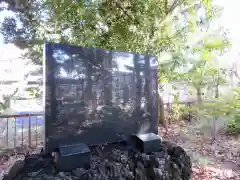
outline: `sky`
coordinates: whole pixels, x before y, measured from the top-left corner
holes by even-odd
[[[239,9],[240,1],[234,0],[217,0],[219,5],[220,5],[224,7],[224,11],[222,16],[220,20],[219,21],[225,28],[229,29],[229,37],[231,41],[232,45],[231,51],[230,52],[226,54],[227,59],[225,60],[229,60],[228,58],[237,60],[236,59],[239,57],[240,47],[240,23],[238,23],[239,21],[240,13]]]
[[[216,0],[216,4],[223,6],[224,8],[222,16],[217,22],[217,24],[223,25],[225,28],[229,30],[229,38],[232,43],[232,49],[221,58],[221,62],[224,64],[228,64],[233,61],[234,61],[240,57],[240,24],[238,20],[240,16],[239,5],[240,5],[240,1],[234,0]],[[16,63],[12,63],[16,66],[14,68],[11,64],[12,72],[16,72],[10,76],[7,76],[11,79],[22,79],[22,76],[19,74],[23,74],[23,73],[26,68],[26,66],[22,63],[21,62],[23,61],[17,61],[21,53],[21,50],[20,50],[13,45],[11,44],[5,45],[4,46],[2,37],[0,33],[0,81],[4,76],[3,67],[7,67],[7,62],[2,62],[11,59]],[[12,15],[10,14],[12,13],[5,12],[4,13],[0,13],[0,22],[3,20],[4,16]]]

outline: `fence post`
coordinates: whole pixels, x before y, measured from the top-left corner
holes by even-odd
[[[37,146],[38,141],[37,139],[38,137],[38,133],[37,128],[38,124],[37,121],[37,117],[36,119],[36,148],[38,145]]]
[[[31,145],[31,118],[30,113],[28,117],[29,117],[28,121],[29,119],[28,124],[29,127],[28,128],[28,140],[29,142],[28,143],[30,149]]]
[[[14,114],[16,115],[0,115],[0,118],[6,120],[4,123],[3,121],[5,129],[3,133],[4,133],[3,142],[7,148],[15,148],[19,147],[19,144],[21,147],[25,146],[24,142],[25,143],[27,144],[27,140],[28,142],[28,147],[31,148],[32,148],[32,129],[33,127],[33,132],[35,128],[36,142],[36,146],[38,146],[38,136],[39,138],[38,129],[38,120],[36,117],[36,125],[34,128],[34,124],[32,127],[31,120],[32,120],[31,117],[34,116],[41,116],[44,114],[22,114],[18,115]],[[28,139],[29,140],[23,139],[26,138],[24,134],[24,119],[20,119],[18,122],[17,119],[19,117],[28,118],[28,123],[29,121],[28,128]],[[9,134],[10,129],[9,128],[9,124],[13,131],[14,132],[10,132],[10,133],[10,137]],[[9,143],[9,137],[10,139],[11,145]],[[9,121],[9,119],[10,117],[10,120],[13,119],[13,121]],[[8,146],[10,145],[11,147]]]
[[[24,119],[22,119],[21,124],[22,138],[22,142],[21,146],[23,147],[23,143],[24,145],[23,140],[24,132],[23,134],[24,124]]]
[[[17,127],[16,122],[16,117],[14,117],[14,148],[16,148],[16,142],[17,132],[17,128],[16,125]]]
[[[8,125],[9,125],[8,121],[9,123],[8,119],[7,117],[7,121],[6,134],[6,145],[8,149],[8,137],[9,139],[8,134],[8,130],[9,132]]]

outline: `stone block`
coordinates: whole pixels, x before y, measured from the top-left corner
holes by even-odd
[[[158,151],[161,149],[162,139],[157,135],[153,133],[148,133],[144,134],[137,134],[132,136],[132,142],[135,149],[143,153],[157,152]]]
[[[3,180],[11,180],[15,178],[18,174],[19,173],[23,170],[24,166],[24,161],[20,160],[17,160],[17,161],[13,163],[9,170],[7,174],[5,174]]]
[[[62,171],[69,171],[78,168],[89,168],[90,166],[90,150],[86,144],[82,143],[77,143],[79,144],[63,145],[59,146],[60,157],[58,162],[57,163],[57,168]]]

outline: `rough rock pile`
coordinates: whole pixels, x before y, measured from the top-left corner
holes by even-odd
[[[190,179],[191,171],[191,162],[185,151],[180,147],[167,142],[163,142],[163,147],[159,152],[155,152],[148,154],[136,152],[129,150],[122,150],[111,148],[110,146],[94,147],[91,150],[92,159],[91,164],[91,168],[81,168],[75,169],[70,172],[59,172],[55,167],[51,156],[34,155],[26,156],[22,163],[18,162],[20,164],[19,169],[10,169],[8,176],[5,176],[5,180],[11,179],[38,180],[43,179],[50,180],[107,180],[109,179],[114,180],[114,179],[127,180],[186,180]]]

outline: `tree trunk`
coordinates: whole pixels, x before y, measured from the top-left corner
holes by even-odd
[[[140,55],[136,54],[134,56],[134,67],[136,75],[136,93],[135,98],[136,106],[136,110],[140,110],[141,104],[141,96],[142,86],[142,82],[140,72],[140,66],[139,61]]]
[[[201,88],[197,87],[196,91],[197,89],[197,100],[199,104],[202,103],[202,95]]]
[[[93,84],[92,80],[91,76],[92,78],[92,63],[89,61],[84,61],[85,72],[86,80],[84,77],[84,81],[86,82],[83,82],[84,92],[83,98],[88,107],[92,108],[92,84]],[[94,55],[92,55],[96,52],[89,52],[88,50],[84,50],[84,52],[83,52],[85,56],[90,57],[88,58],[93,59]]]
[[[216,124],[218,120],[219,117],[218,116],[214,116],[213,119],[212,127],[213,125],[212,129],[212,133],[213,137],[212,136],[212,141],[215,141],[216,139],[217,132],[216,131]],[[219,72],[218,70],[217,77],[217,82],[215,90],[215,98],[218,99],[219,97]],[[215,108],[214,111],[216,111]]]
[[[93,84],[92,80],[91,76],[92,78],[92,66],[89,62],[88,64],[87,69],[87,86],[86,88],[87,92],[86,90],[87,97],[87,101],[88,107],[92,107],[92,96],[93,98],[92,91],[92,84]]]
[[[129,88],[126,82],[126,78],[124,74],[124,80],[123,95],[123,100],[124,106],[128,103],[129,99]]]
[[[168,121],[166,117],[165,119],[164,104],[163,100],[159,92],[157,92],[158,104],[158,114],[159,124],[161,124],[165,129],[167,133],[168,130]]]
[[[121,100],[121,96],[120,93],[121,95],[120,86],[120,77],[119,68],[116,73],[115,89],[115,94],[116,104],[118,104],[119,105]]]
[[[219,73],[218,71],[217,78],[217,82],[215,90],[215,98],[219,98]]]
[[[111,75],[112,68],[112,51],[110,51],[108,56],[104,63],[103,77],[104,81],[104,103],[107,104],[111,104],[112,100],[112,73]]]
[[[152,89],[152,81],[150,67],[150,57],[148,56],[146,57],[145,58],[144,70],[145,78],[145,84],[144,91],[146,102],[147,112],[151,113],[152,103],[152,93],[151,95]]]
[[[130,90],[130,96],[131,100],[134,100],[135,99],[136,91],[136,85],[135,81],[136,77],[135,79],[135,74],[136,74],[134,70],[131,75],[131,79]]]

